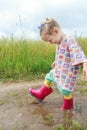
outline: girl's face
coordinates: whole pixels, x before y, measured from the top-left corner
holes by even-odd
[[[56,27],[56,29],[53,29],[52,34],[47,34],[44,30],[42,33],[41,37],[44,41],[49,42],[52,44],[59,44],[61,40],[60,31],[60,29],[59,31]]]

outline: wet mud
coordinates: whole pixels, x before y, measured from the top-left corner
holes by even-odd
[[[63,126],[65,130],[71,125],[72,125],[72,122],[76,123],[77,122],[86,130],[87,128],[87,91],[86,89],[87,85],[83,86],[83,91],[78,91],[79,89],[77,89],[73,95],[74,99],[74,110],[72,111],[64,111],[60,110],[60,107],[62,104],[63,97],[62,96],[54,86],[54,92],[47,97],[45,98],[44,102],[39,104],[34,98],[28,95],[28,91],[27,91],[30,86],[33,86],[28,84],[30,83],[19,83],[17,84],[10,84],[6,85],[1,84],[0,89],[0,130],[41,130],[58,130],[56,129],[60,126]],[[37,86],[38,85],[34,86],[36,89],[40,86]],[[78,86],[78,88],[82,87],[80,86]],[[25,86],[26,84],[26,88]],[[15,86],[15,90],[14,88]],[[72,129],[74,130],[74,128]]]

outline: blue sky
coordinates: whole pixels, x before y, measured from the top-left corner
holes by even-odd
[[[63,31],[71,35],[71,34],[74,35],[76,31],[77,36],[87,36],[87,0],[0,0],[0,37],[3,36],[8,36],[8,38],[12,34],[15,36],[19,37],[22,35],[24,35],[24,37],[35,38],[35,39],[39,38],[39,32],[38,27],[43,19],[46,17],[52,17],[56,19],[59,23],[60,24]]]

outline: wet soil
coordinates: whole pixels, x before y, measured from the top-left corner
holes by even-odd
[[[64,111],[60,110],[60,107],[62,103],[63,98],[61,94],[58,91],[54,83],[52,86],[54,90],[54,92],[47,97],[45,99],[43,103],[38,104],[34,98],[28,95],[28,88],[33,87],[36,89],[38,89],[43,82],[43,80],[39,80],[37,81],[24,82],[14,83],[0,83],[0,130],[57,130],[58,126],[63,125],[61,126],[66,126],[66,116],[69,120],[73,120],[74,122],[78,122],[82,125],[81,126],[87,129],[87,85],[82,86],[78,86],[76,90],[73,95],[74,99],[74,110],[72,111]]]

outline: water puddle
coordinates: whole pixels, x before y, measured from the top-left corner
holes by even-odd
[[[44,125],[46,125],[50,126],[54,125],[54,121],[52,115],[49,111],[48,109],[44,108],[43,104],[39,104],[38,106],[37,104],[37,109],[36,107],[32,113],[33,114],[38,114],[42,117]]]
[[[32,113],[33,115],[36,114],[42,117],[42,118],[44,125],[53,126],[53,127],[58,125],[62,125],[63,126],[65,130],[67,130],[67,128],[72,127],[73,130],[74,128],[75,127],[79,126],[80,123],[81,125],[86,127],[87,125],[86,126],[87,119],[87,115],[84,110],[87,109],[87,104],[84,103],[84,99],[82,103],[82,101],[78,101],[74,103],[74,110],[72,111],[70,110],[66,111],[62,111],[57,107],[61,104],[59,101],[59,104],[52,102],[48,101],[50,102],[45,102],[41,104],[36,103],[38,102],[34,102],[31,104],[36,106]],[[76,124],[78,126],[75,126]]]

